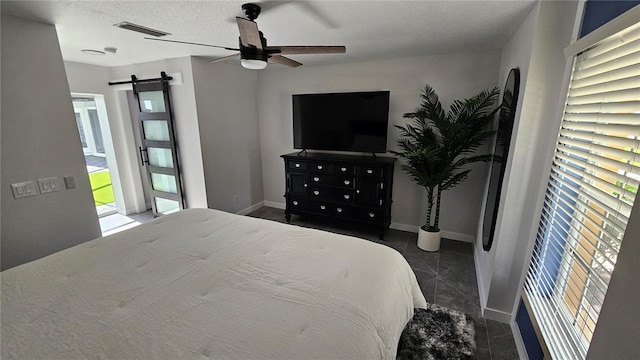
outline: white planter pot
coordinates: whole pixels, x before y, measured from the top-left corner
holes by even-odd
[[[436,252],[434,251],[439,251],[441,239],[441,231],[435,232],[430,232],[426,231],[421,228],[419,228],[418,238],[417,245],[420,249],[427,251]]]

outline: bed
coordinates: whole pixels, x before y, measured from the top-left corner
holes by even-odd
[[[393,359],[402,330],[417,308],[424,308],[426,304],[413,272],[401,254],[386,246],[361,239],[208,209],[192,209],[165,216],[123,232],[93,240],[35,261],[2,272],[1,354],[3,359],[65,358],[172,359],[208,358],[223,359]]]

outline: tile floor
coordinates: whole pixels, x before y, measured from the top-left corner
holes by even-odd
[[[432,253],[420,250],[416,244],[418,234],[391,229],[387,231],[382,242],[378,240],[378,230],[368,227],[345,223],[337,225],[329,221],[315,218],[303,218],[293,215],[291,221],[295,225],[316,228],[363,238],[390,246],[403,254],[413,269],[427,301],[461,311],[473,316],[475,321],[477,350],[475,359],[482,360],[487,359],[491,360],[518,359],[518,354],[509,325],[482,318],[480,308],[472,246],[468,243],[443,239],[440,251]],[[284,210],[264,206],[248,215],[250,216],[285,222]]]

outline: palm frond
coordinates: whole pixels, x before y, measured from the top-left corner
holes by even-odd
[[[494,134],[489,128],[499,107],[494,107],[499,94],[498,88],[484,90],[468,99],[454,101],[447,112],[444,111],[438,96],[433,88],[427,84],[420,93],[421,105],[413,111],[402,116],[412,122],[402,125],[394,125],[400,132],[398,142],[399,151],[390,151],[394,154],[404,159],[403,170],[417,183],[426,188],[429,204],[427,211],[427,226],[433,226],[429,223],[434,197],[443,191],[453,188],[465,180],[471,170],[464,168],[471,163],[495,161],[491,154],[477,154],[477,150]],[[439,217],[439,207],[436,207],[436,222]]]

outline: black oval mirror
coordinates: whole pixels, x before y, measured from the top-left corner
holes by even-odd
[[[484,215],[482,239],[483,249],[488,252],[491,248],[495,231],[498,208],[505,169],[512,133],[518,97],[520,81],[520,76],[519,69],[513,68],[509,73],[503,93],[497,124],[497,129],[494,152],[493,152],[495,159],[491,166],[491,173],[489,181],[489,185]]]

